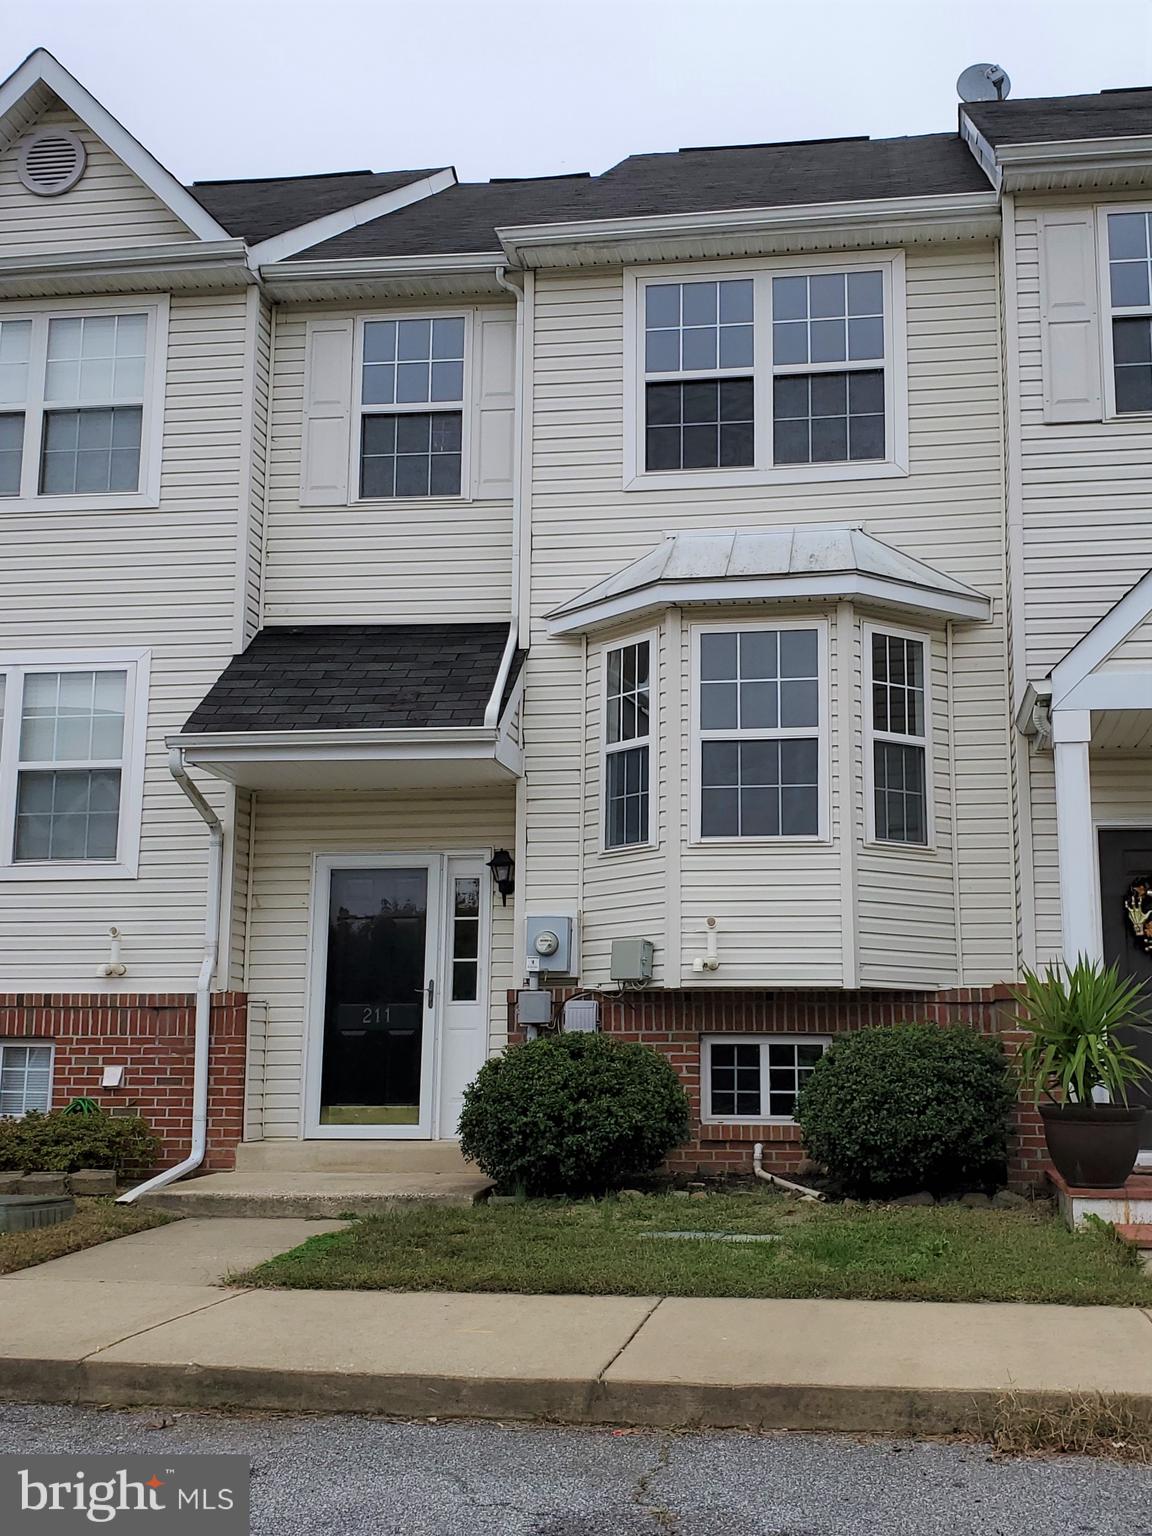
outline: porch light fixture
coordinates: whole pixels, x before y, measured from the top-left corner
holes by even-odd
[[[494,883],[501,897],[503,906],[507,906],[507,899],[514,891],[514,858],[506,849],[497,849],[486,865],[490,869]]]

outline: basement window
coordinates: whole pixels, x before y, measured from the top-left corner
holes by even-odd
[[[22,1117],[30,1111],[47,1112],[50,1106],[53,1057],[53,1048],[50,1044],[15,1042],[0,1043],[0,1118]]]
[[[723,1035],[704,1037],[701,1044],[702,1102],[704,1123],[720,1123],[772,1121],[793,1122],[798,1095],[831,1042],[828,1038],[757,1035],[743,1036]]]

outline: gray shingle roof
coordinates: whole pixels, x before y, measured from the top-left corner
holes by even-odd
[[[338,625],[269,627],[260,631],[242,654],[234,659],[190,716],[183,730],[191,734],[307,730],[409,729],[482,725],[508,634],[507,623],[425,625]]]
[[[309,176],[247,180],[194,182],[187,189],[230,234],[256,243],[323,216],[336,212],[436,173],[434,169],[413,169],[376,173],[366,170]]]
[[[1152,134],[1152,88],[1135,88],[1087,95],[965,104],[962,109],[985,139],[992,145],[1032,143],[1131,136]]]
[[[745,145],[632,156],[598,176],[461,184],[296,254],[296,260],[484,252],[499,251],[496,228],[544,222],[625,217],[988,190],[988,180],[956,133],[880,140],[843,139],[791,144]]]

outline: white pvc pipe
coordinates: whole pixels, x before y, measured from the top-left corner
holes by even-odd
[[[204,951],[196,988],[194,1039],[191,1141],[189,1154],[180,1162],[121,1195],[116,1203],[131,1204],[147,1193],[167,1185],[200,1166],[206,1152],[211,1002],[211,987],[218,957],[223,861],[223,827],[212,808],[188,775],[182,749],[172,748],[169,754],[169,771],[209,829]]]
[[[764,1181],[797,1194],[808,1201],[824,1201],[825,1197],[822,1192],[789,1180],[765,1170],[762,1165],[763,1153],[763,1142],[754,1144],[753,1161],[753,1170],[756,1177]]]

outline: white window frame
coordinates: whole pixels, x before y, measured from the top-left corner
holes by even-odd
[[[652,630],[625,637],[617,637],[602,644],[599,650],[600,679],[599,696],[600,711],[599,794],[598,813],[599,823],[598,848],[601,856],[614,857],[655,849],[658,845],[659,779],[659,631]],[[610,846],[606,841],[607,821],[607,760],[610,755],[642,745],[648,748],[649,799],[648,806],[648,838],[641,842]],[[649,647],[649,729],[647,737],[609,744],[607,738],[608,659],[610,652],[646,642]]]
[[[48,1103],[42,1113],[47,1113],[51,1108],[55,1077],[55,1045],[53,1041],[34,1038],[7,1037],[0,1040],[0,1075],[3,1069],[3,1060],[6,1050],[10,1048],[25,1048],[48,1049],[49,1055]],[[22,1119],[30,1110],[26,1107],[19,1115],[11,1116],[0,1113],[0,1125],[6,1120]]]
[[[1152,197],[1142,202],[1096,205],[1095,212],[1097,251],[1098,310],[1101,319],[1101,344],[1103,355],[1104,416],[1106,420],[1141,422],[1152,418],[1152,412],[1118,412],[1116,407],[1115,384],[1115,371],[1112,322],[1114,318],[1140,318],[1152,314],[1152,307],[1114,309],[1111,300],[1108,235],[1108,215],[1113,214],[1136,213],[1152,213]]]
[[[28,397],[24,405],[0,406],[3,413],[23,410],[25,417],[20,495],[0,497],[0,517],[6,512],[34,510],[95,511],[155,507],[159,505],[164,424],[164,397],[167,368],[169,296],[139,298],[101,295],[65,305],[56,300],[0,303],[0,321],[32,320]],[[45,405],[44,392],[48,326],[50,321],[112,314],[145,314],[147,322],[145,377],[142,401],[141,445],[138,487],[135,492],[41,493],[39,487],[45,413],[54,409],[67,410],[73,407]]]
[[[907,315],[904,252],[897,250],[753,259],[741,262],[692,262],[624,271],[624,439],[623,486],[624,490],[672,490],[891,478],[908,475]],[[885,349],[884,361],[886,458],[882,460],[776,466],[772,461],[772,278],[876,270],[883,272]],[[754,363],[755,459],[754,466],[649,472],[645,467],[645,357],[644,291],[648,285],[703,280],[753,279],[754,288]],[[845,372],[842,363],[782,367],[782,373]],[[746,376],[749,370],[715,370],[681,377]]]
[[[934,779],[932,667],[933,663],[932,635],[928,632],[877,622],[867,622],[862,625],[861,666],[862,675],[865,820],[865,842],[874,848],[900,854],[923,854],[936,852],[936,829]],[[872,703],[872,636],[878,634],[921,643],[924,648],[924,737],[916,737],[875,730]],[[875,761],[874,744],[878,741],[907,746],[922,746],[925,753],[925,793],[926,841],[921,843],[879,839],[876,830],[875,784]]]
[[[712,1114],[712,1045],[717,1044],[758,1044],[760,1048],[761,1098],[762,1108],[768,1095],[768,1076],[767,1047],[773,1044],[820,1045],[826,1053],[833,1042],[831,1036],[783,1032],[769,1033],[744,1032],[701,1035],[700,1042],[701,1123],[708,1125],[764,1124],[769,1125],[793,1125],[797,1123],[793,1116],[774,1116],[770,1114],[751,1116],[721,1116]]]
[[[147,729],[150,650],[144,649],[76,651],[35,651],[0,653],[0,674],[5,675],[4,726],[0,744],[0,882],[137,878],[138,874]],[[14,861],[14,847],[24,675],[30,672],[78,671],[122,671],[126,673],[125,708],[117,855],[115,860],[76,860]],[[59,769],[85,765],[60,762]]]
[[[475,307],[453,306],[440,309],[436,307],[359,313],[355,318],[353,333],[353,363],[349,478],[349,505],[414,508],[468,502],[474,499],[472,483],[472,453],[473,415],[479,392],[478,370],[480,365],[479,350],[475,344]],[[361,495],[361,448],[364,416],[369,415],[449,413],[457,408],[442,402],[419,402],[367,408],[362,404],[364,342],[365,326],[382,321],[429,320],[436,319],[464,319],[463,398],[459,408],[461,413],[461,468],[459,493],[447,495],[375,497]]]
[[[830,798],[833,767],[829,710],[829,669],[830,665],[829,622],[822,616],[781,618],[772,620],[734,618],[692,625],[690,636],[690,844],[703,846],[772,847],[826,843],[830,840]],[[817,740],[820,781],[818,787],[818,829],[816,834],[756,837],[703,837],[701,833],[702,749],[703,739],[700,723],[700,666],[701,636],[708,633],[730,633],[756,631],[782,631],[791,629],[816,630],[818,647],[818,724],[814,727],[796,727],[741,731],[737,730],[707,732],[708,740],[786,740],[806,737]]]

